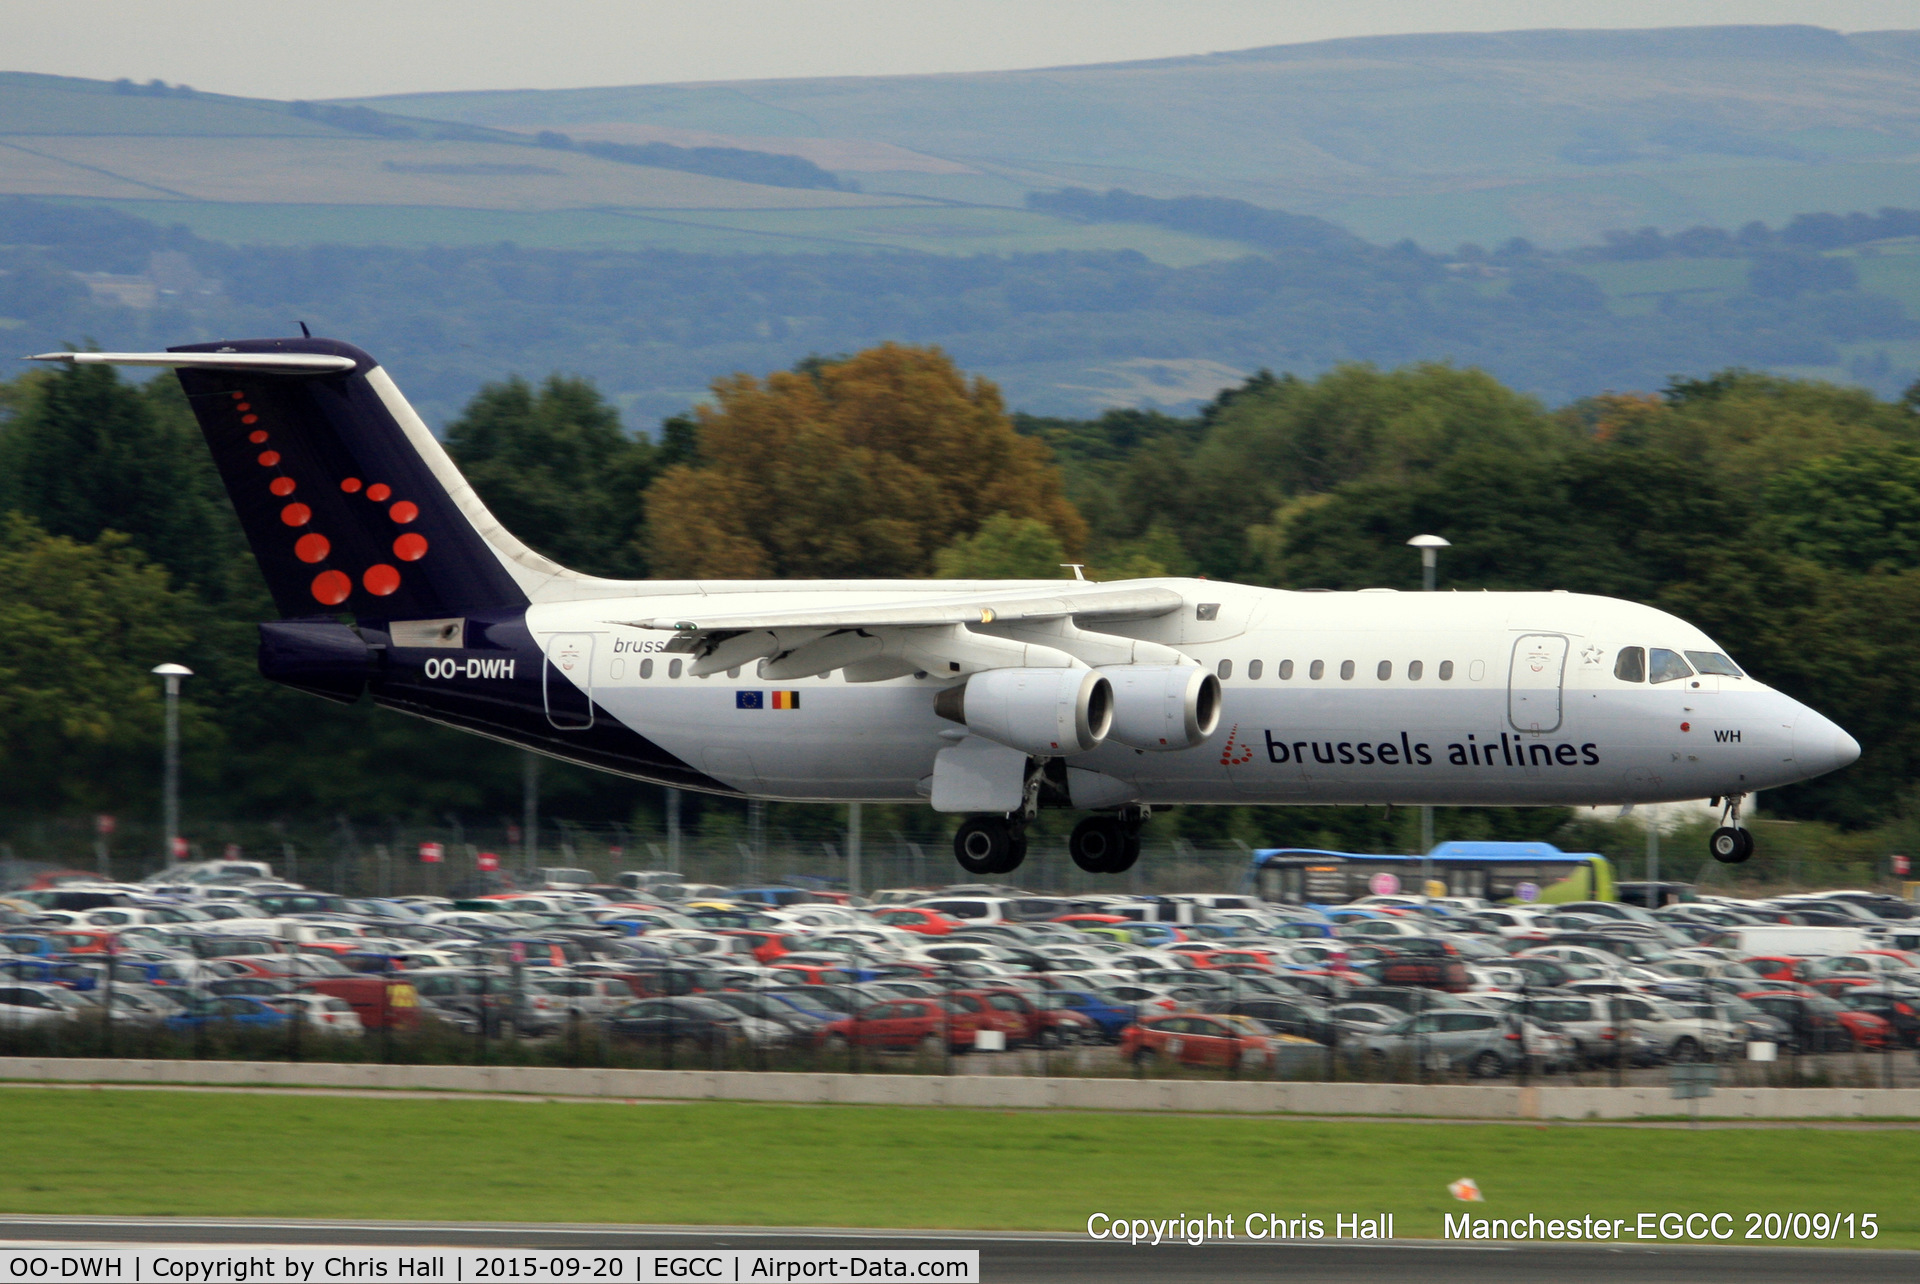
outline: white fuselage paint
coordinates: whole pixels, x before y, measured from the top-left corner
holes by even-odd
[[[1223,678],[1224,706],[1217,733],[1190,751],[1152,753],[1109,742],[1066,763],[1117,780],[1134,801],[1150,804],[1349,804],[1568,805],[1654,802],[1757,791],[1813,777],[1853,761],[1859,746],[1828,719],[1752,678],[1698,676],[1657,684],[1616,679],[1613,665],[1622,646],[1725,652],[1696,627],[1670,614],[1625,601],[1566,593],[1293,592],[1193,580],[1161,580],[1187,598],[1180,612],[1096,628],[1172,646]],[[752,666],[706,678],[670,677],[665,634],[616,622],[688,613],[689,585],[668,594],[535,605],[527,619],[537,641],[572,649],[569,677],[620,723],[724,783],[758,797],[818,801],[924,799],[936,752],[953,744],[959,728],[933,713],[937,676],[848,684],[840,674],[776,682],[757,680]],[[703,585],[694,590],[705,608],[724,602],[772,611],[885,602],[890,592],[926,593],[927,582],[856,586]],[[775,709],[774,691],[799,691],[798,709]],[[765,693],[758,708],[738,708],[741,691]],[[1196,618],[1199,603],[1218,603],[1215,619]],[[1563,639],[1564,671],[1553,682]]]

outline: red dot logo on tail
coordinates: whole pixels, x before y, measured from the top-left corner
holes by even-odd
[[[344,602],[352,591],[352,582],[345,573],[338,570],[328,570],[317,575],[312,582],[311,591],[316,600],[326,606],[336,606]]]

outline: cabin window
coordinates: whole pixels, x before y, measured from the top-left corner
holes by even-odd
[[[1412,681],[1420,681],[1423,675],[1423,661],[1415,660],[1408,663],[1406,672],[1408,679]]]
[[[1259,680],[1263,672],[1263,662],[1257,658],[1249,662],[1246,675],[1249,680]]]
[[[639,668],[639,676],[643,679],[652,679],[654,668],[654,661],[650,658],[646,658],[641,661]]]
[[[1342,680],[1350,681],[1354,677],[1355,669],[1355,664],[1353,660],[1342,661],[1340,669],[1340,676]]]
[[[1294,673],[1294,662],[1290,659],[1280,661],[1277,672],[1280,680],[1291,680]]]
[[[1739,678],[1745,676],[1728,657],[1719,653],[1689,650],[1683,653],[1697,673],[1704,675],[1729,676]]]
[[[1217,666],[1218,677],[1223,680],[1231,679],[1233,668],[1233,662],[1229,659],[1222,659]]]
[[[1324,661],[1317,659],[1311,662],[1309,669],[1309,678],[1316,681],[1323,679],[1325,669]]]
[[[1634,646],[1621,648],[1617,655],[1614,674],[1617,679],[1628,682],[1638,683],[1646,681],[1646,658],[1644,648]]]
[[[1376,673],[1377,679],[1381,681],[1386,681],[1391,678],[1393,665],[1391,661],[1382,660],[1378,663]]]
[[[741,673],[741,669],[738,665],[727,669],[727,676],[731,679],[738,679]]]
[[[1442,681],[1451,681],[1454,675],[1454,662],[1449,660],[1440,662],[1438,670],[1438,678]]]
[[[668,674],[669,678],[676,679],[680,678],[682,673],[683,663],[681,660],[676,658],[670,662],[668,669]]]
[[[1693,672],[1691,668],[1678,652],[1662,648],[1652,648],[1650,654],[1650,681],[1656,684],[1691,677]]]

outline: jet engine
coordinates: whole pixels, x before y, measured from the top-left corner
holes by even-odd
[[[961,724],[982,737],[1035,756],[1052,757],[1086,752],[1098,746],[1107,735],[1113,719],[1113,688],[1100,672],[1087,668],[1009,668],[979,672],[960,685],[943,690],[934,700],[938,715]]]
[[[1107,667],[1099,670],[1112,684],[1114,710],[1110,737],[1116,741],[1141,750],[1170,751],[1189,749],[1205,741],[1217,729],[1223,696],[1218,678],[1196,665],[1174,666],[1129,665]]]

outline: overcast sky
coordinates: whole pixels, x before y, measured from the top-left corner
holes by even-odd
[[[1916,0],[1346,0],[1338,5],[1291,0],[323,0],[87,0],[0,0],[0,69],[105,78],[161,79],[209,91],[287,99],[466,89],[551,88],[683,81],[988,70],[1168,56],[1365,34],[1531,28],[1810,23],[1847,31],[1920,27]]]

